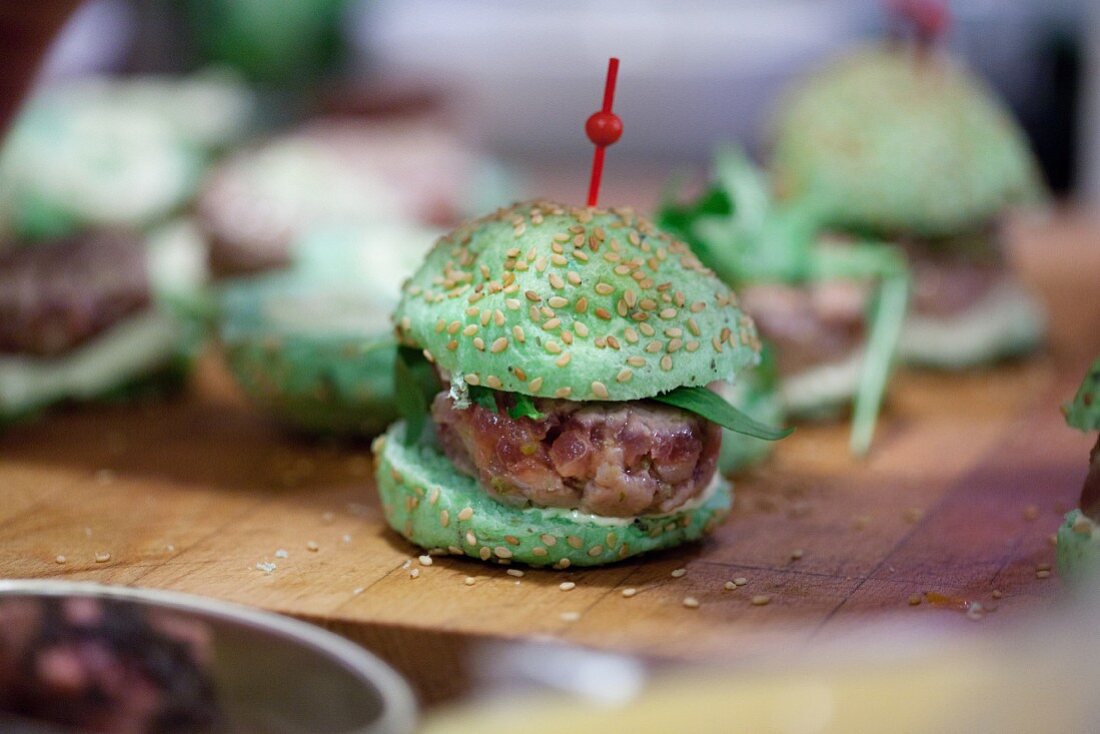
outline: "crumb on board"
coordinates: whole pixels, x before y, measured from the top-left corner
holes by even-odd
[[[998,589],[994,589],[991,594],[992,598],[997,599],[1001,599],[1003,596],[1003,592]]]
[[[418,562],[423,566],[431,566],[434,562],[432,556],[427,554],[418,556]]]
[[[306,543],[306,547],[308,551],[313,552],[317,552],[319,549],[319,544],[315,541],[311,540]]]
[[[271,562],[260,562],[256,564],[255,568],[260,571],[266,574],[270,575],[275,571],[277,567],[275,563]]]
[[[507,569],[506,573],[511,576],[519,578],[525,575],[524,571],[517,569],[513,569],[509,568],[511,569]]]
[[[903,517],[906,522],[913,523],[919,522],[925,516],[925,510],[922,508],[916,507],[912,507],[905,510],[903,514]]]
[[[66,556],[59,554],[54,559],[57,564],[66,564],[67,560]]]
[[[749,580],[745,577],[737,577],[733,579],[733,583],[738,587],[747,585]]]
[[[476,582],[475,578],[470,576],[466,576],[464,580],[464,584],[467,586],[473,586]]]
[[[357,596],[361,594],[365,591],[365,587],[355,587],[357,588],[353,589],[352,594]]]
[[[759,595],[754,595],[751,599],[751,604],[754,606],[764,606],[770,603],[771,599],[770,595],[761,594]]]
[[[284,559],[288,558],[288,551],[280,548],[275,551],[274,556],[280,559]]]
[[[672,578],[680,578],[687,574],[687,570],[684,568],[678,568],[673,570],[670,574]]]
[[[567,622],[575,622],[579,620],[581,616],[580,612],[572,611],[560,613],[560,620]]]
[[[737,586],[734,581],[726,581],[724,584],[724,589],[729,590],[733,590],[737,588]]]
[[[696,598],[691,596],[687,596],[682,600],[682,604],[685,608],[694,609],[699,608],[700,604],[699,600]]]
[[[804,549],[798,548],[791,551],[790,556],[791,560],[799,560],[803,558],[804,554]]]
[[[629,598],[634,597],[637,593],[637,589],[633,587],[629,587],[622,590],[621,595],[625,598]]]
[[[922,595],[914,593],[908,597],[908,604],[911,606],[919,606],[922,602]]]
[[[1051,577],[1051,570],[1037,570],[1035,573],[1036,578],[1041,579],[1046,579]]]
[[[102,551],[94,553],[94,559],[96,563],[105,563],[111,559],[111,554],[108,552]]]
[[[420,574],[420,568],[412,568],[408,574],[410,579],[415,579],[419,578]]]
[[[562,591],[570,591],[576,587],[576,583],[571,581],[567,581],[559,584],[559,589]]]

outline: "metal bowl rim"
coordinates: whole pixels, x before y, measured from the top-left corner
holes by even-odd
[[[411,689],[400,675],[377,656],[332,632],[306,622],[239,604],[182,592],[142,587],[111,586],[97,583],[56,580],[24,580],[0,579],[0,597],[12,595],[85,596],[148,602],[161,607],[187,612],[195,612],[271,632],[295,644],[303,645],[320,653],[334,661],[378,691],[382,705],[381,716],[364,728],[347,733],[351,734],[381,731],[412,732],[416,721],[416,704]]]

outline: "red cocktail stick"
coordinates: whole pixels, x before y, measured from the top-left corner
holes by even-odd
[[[591,207],[597,206],[605,152],[606,147],[618,141],[622,133],[622,120],[612,112],[613,101],[619,63],[619,59],[612,57],[609,62],[602,109],[589,117],[585,125],[586,136],[596,145],[593,161],[587,204]]]
[[[902,19],[910,24],[914,30],[919,43],[924,46],[930,45],[945,32],[950,21],[950,14],[945,0],[893,0],[890,5],[895,13]]]

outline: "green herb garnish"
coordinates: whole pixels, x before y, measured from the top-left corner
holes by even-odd
[[[480,386],[469,386],[468,391],[471,401],[494,414],[499,413],[494,391]]]
[[[401,347],[397,351],[394,367],[394,385],[396,406],[406,425],[404,439],[405,445],[412,445],[418,440],[427,421],[430,402],[441,386],[434,370],[421,353],[414,349]]]
[[[509,414],[512,418],[516,419],[525,417],[537,421],[545,418],[545,414],[539,411],[535,405],[533,397],[524,394],[514,393],[515,404],[509,410]]]
[[[515,403],[507,411],[510,418],[517,419],[526,417],[532,420],[542,420],[546,415],[538,410],[532,397],[522,393],[509,393]],[[471,401],[496,415],[499,411],[496,399],[497,391],[481,386],[468,386],[468,393]]]
[[[759,422],[738,410],[721,397],[706,387],[688,387],[684,386],[653,397],[652,400],[685,410],[737,433],[769,441],[779,440],[792,434],[795,428],[777,429]]]

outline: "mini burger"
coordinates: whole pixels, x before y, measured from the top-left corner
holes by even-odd
[[[1079,502],[1079,508],[1068,513],[1057,534],[1057,559],[1060,572],[1064,578],[1075,581],[1100,571],[1100,531],[1096,525],[1100,520],[1100,436],[1090,453],[1090,464]],[[1085,432],[1094,433],[1100,430],[1100,358],[1091,367],[1073,400],[1064,407],[1067,423],[1072,427]]]
[[[1039,343],[1045,326],[1042,309],[1011,273],[998,236],[1008,210],[1041,204],[1047,196],[1039,170],[1022,130],[986,85],[932,44],[932,35],[918,23],[917,39],[911,43],[899,37],[855,52],[828,65],[805,80],[786,99],[776,125],[771,164],[776,195],[783,201],[813,201],[828,229],[841,236],[869,235],[898,242],[906,251],[914,275],[910,314],[899,343],[899,355],[908,362],[956,370],[1027,352]]]
[[[572,208],[548,201],[520,203],[466,224],[438,241],[418,271],[407,281],[394,318],[400,349],[395,371],[398,397],[405,418],[375,443],[377,482],[386,518],[392,527],[419,546],[483,559],[561,568],[601,564],[693,540],[714,529],[730,510],[730,488],[716,473],[723,427],[772,441],[788,434],[745,417],[706,387],[716,380],[735,380],[739,371],[758,362],[759,343],[753,321],[740,309],[737,297],[683,245],[627,209]]]
[[[205,254],[201,237],[184,222],[173,222],[145,235],[123,230],[100,230],[0,250],[0,425],[57,403],[115,397],[178,385],[197,352],[202,339],[203,290],[206,279]]]

